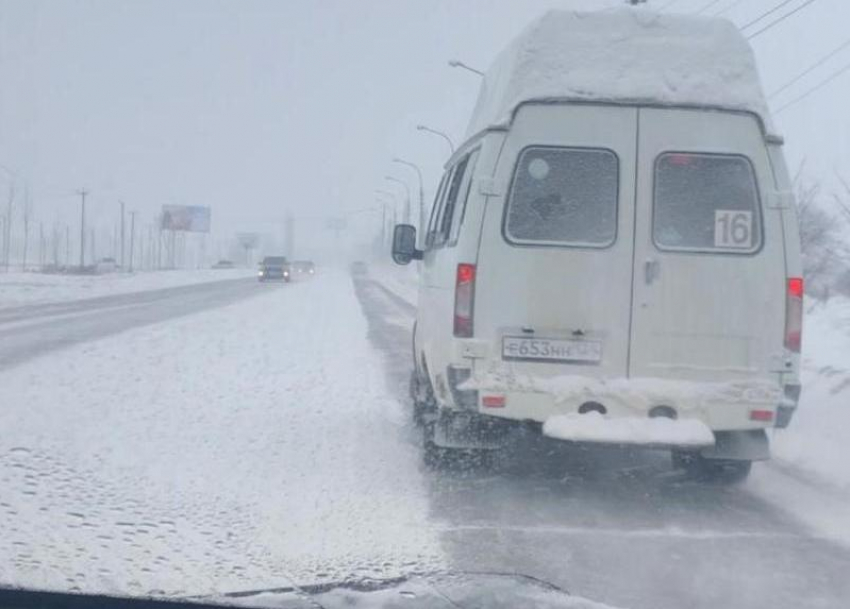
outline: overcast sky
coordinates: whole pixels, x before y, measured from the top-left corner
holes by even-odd
[[[622,4],[619,0],[423,1],[333,0],[274,1],[114,0],[70,1],[0,0],[0,164],[21,174],[30,185],[38,215],[47,222],[68,214],[77,200],[70,196],[81,185],[91,189],[94,216],[108,219],[120,197],[150,220],[163,203],[211,205],[217,231],[256,230],[290,212],[299,217],[323,216],[374,205],[374,188],[400,189],[383,181],[388,171],[416,185],[414,173],[389,161],[396,154],[422,164],[428,194],[433,193],[448,147],[439,139],[414,130],[419,122],[444,130],[459,141],[477,93],[477,76],[447,67],[446,60],[456,57],[482,69],[525,24],[548,8],[600,8]],[[850,177],[850,71],[820,91],[776,116],[792,166],[806,158],[810,174],[832,183],[833,170]],[[753,40],[767,92],[774,90],[850,37],[850,1],[820,0]],[[850,48],[770,103],[776,108],[850,62]],[[780,0],[740,0],[726,15],[741,25],[778,4]],[[711,0],[678,0],[667,10],[691,12],[711,4]],[[719,0],[707,13],[732,5],[736,0]],[[650,5],[665,6],[670,0],[650,0]]]

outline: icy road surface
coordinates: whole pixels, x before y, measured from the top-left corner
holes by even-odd
[[[256,289],[256,278],[246,279],[245,277],[195,285],[162,288],[139,292],[117,294],[95,298],[0,308],[0,368],[19,364],[31,358],[58,348],[119,332],[131,327],[158,322],[242,299],[250,295],[250,288]]]
[[[132,329],[106,337],[92,322],[70,342],[41,347],[38,355],[0,370],[0,584],[128,593],[199,594],[358,577],[444,569],[527,573],[586,597],[615,606],[639,608],[845,608],[850,597],[850,550],[812,532],[748,489],[707,487],[686,482],[670,471],[664,455],[573,449],[555,441],[520,435],[494,469],[435,473],[421,466],[418,432],[409,421],[406,391],[412,306],[371,280],[328,270],[308,282],[286,285],[244,283],[204,287],[200,301],[221,306],[186,317],[186,292],[143,307],[120,307],[93,313]],[[21,319],[7,323],[26,328],[49,322]]]

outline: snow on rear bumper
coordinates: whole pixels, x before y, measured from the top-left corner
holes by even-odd
[[[509,376],[478,373],[460,385],[461,389],[478,391],[478,411],[482,414],[516,420],[528,420],[545,423],[554,417],[574,415],[588,410],[587,405],[601,406],[607,420],[647,420],[656,408],[672,409],[678,421],[696,420],[712,431],[760,429],[772,426],[777,409],[782,400],[782,389],[777,383],[761,380],[718,382],[701,382],[648,378],[626,379],[605,379],[577,375],[546,378],[513,375]],[[753,416],[754,411],[771,416],[757,420]]]
[[[701,448],[713,446],[715,442],[714,434],[706,424],[696,419],[675,420],[661,417],[651,418],[641,418],[629,417],[608,419],[596,411],[583,414],[554,415],[545,421],[542,430],[544,435],[557,439],[570,441],[596,443],[641,445],[645,446]]]

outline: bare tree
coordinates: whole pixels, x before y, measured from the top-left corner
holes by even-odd
[[[807,293],[821,299],[828,299],[840,276],[848,267],[850,260],[850,253],[842,237],[841,217],[824,209],[820,184],[807,180],[802,176],[802,166],[794,181],[800,232],[804,272]]]

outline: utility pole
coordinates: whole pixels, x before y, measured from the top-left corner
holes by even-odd
[[[66,270],[70,263],[70,226],[66,224],[65,227],[65,264]]]
[[[289,213],[287,213],[285,221],[284,240],[284,248],[287,258],[292,259],[295,255],[295,222],[293,216]]]
[[[28,185],[25,189],[23,212],[24,237],[23,244],[22,271],[26,271],[27,260],[29,240],[29,230],[32,210],[31,209],[31,200]]]
[[[15,184],[13,180],[9,185],[7,201],[7,208],[5,220],[4,243],[4,261],[5,271],[8,272],[9,270],[11,251],[11,234],[12,218],[13,204],[16,193]]]
[[[80,236],[81,240],[80,247],[80,256],[79,269],[81,273],[84,269],[85,253],[85,210],[86,198],[89,192],[85,187],[77,191],[81,198],[81,217]]]
[[[45,263],[45,239],[43,227],[43,222],[39,221],[39,264],[42,269]]]
[[[59,234],[58,225],[54,222],[52,229],[52,234],[51,241],[53,264],[54,271],[58,270],[59,264]]]
[[[130,238],[129,261],[129,272],[133,272],[133,265],[134,243],[134,231],[136,211],[131,211],[130,214],[131,218],[130,229]]]
[[[121,210],[120,233],[121,242],[120,251],[120,262],[122,269],[125,265],[125,204],[123,200],[119,201]]]

